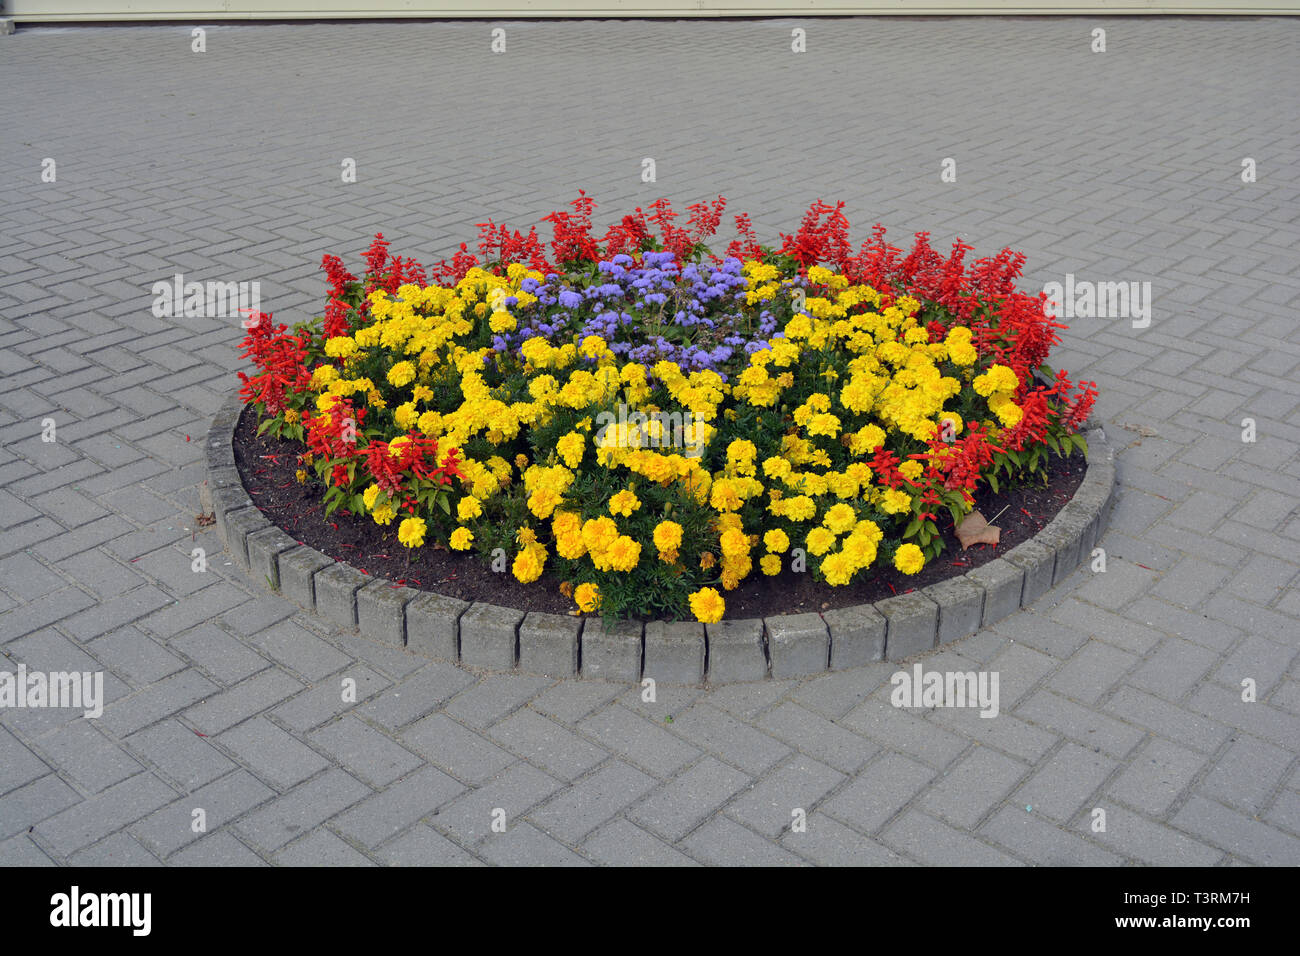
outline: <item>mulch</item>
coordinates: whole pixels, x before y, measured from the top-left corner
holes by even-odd
[[[369,574],[420,590],[434,591],[465,600],[564,614],[574,610],[573,603],[558,592],[559,576],[547,574],[532,584],[522,585],[508,573],[494,573],[479,556],[423,546],[408,561],[407,550],[397,542],[396,523],[384,529],[369,518],[340,511],[324,516],[323,489],[314,481],[301,485],[295,478],[298,454],[306,449],[301,443],[257,435],[256,412],[246,407],[234,435],[234,456],[247,492],[267,518],[301,543]],[[911,591],[964,573],[1002,555],[1039,532],[1073,496],[1087,469],[1083,455],[1076,453],[1068,458],[1050,457],[1047,486],[1005,487],[997,495],[984,485],[975,495],[975,506],[1002,531],[998,546],[975,545],[963,552],[945,512],[939,519],[946,549],[916,575],[906,576],[885,566],[871,578],[846,587],[835,587],[814,581],[811,574],[786,571],[770,578],[755,572],[736,589],[725,593],[726,617],[736,619],[825,610],[863,604]]]

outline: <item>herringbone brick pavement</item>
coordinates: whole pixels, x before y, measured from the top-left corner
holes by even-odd
[[[1300,601],[1297,597],[1300,241],[1300,23],[1290,19],[974,19],[262,25],[210,27],[206,53],[191,52],[190,26],[27,30],[0,39],[4,149],[0,153],[0,646],[3,668],[103,670],[109,702],[99,721],[65,710],[0,710],[0,861],[7,864],[440,863],[1300,864]],[[233,567],[213,531],[196,527],[201,433],[233,381],[240,330],[232,320],[152,317],[152,284],[180,272],[190,280],[261,281],[263,306],[288,321],[319,312],[324,251],[355,258],[381,229],[401,252],[427,261],[449,253],[485,217],[526,226],[582,189],[599,199],[601,220],[665,195],[679,206],[722,193],[771,240],[815,199],[845,200],[859,237],[880,220],[898,241],[927,229],[941,247],[960,234],[983,255],[1008,244],[1028,254],[1027,286],[1076,278],[1152,283],[1150,327],[1119,318],[1073,320],[1058,363],[1101,384],[1099,411],[1122,450],[1106,574],[1081,569],[1031,609],[926,658],[926,668],[999,671],[1002,715],[989,721],[968,710],[894,710],[888,699],[890,666],[711,690],[661,688],[655,705],[621,685],[471,674],[346,635],[268,592]],[[357,680],[358,703],[338,703],[340,678]],[[792,27],[808,29],[808,53],[790,52]],[[490,27],[506,27],[507,52],[490,52]],[[191,572],[192,547],[212,557],[207,573]],[[1107,29],[1107,53],[1090,52],[1093,27]],[[940,182],[943,159],[956,159],[957,182]],[[657,183],[641,182],[642,159],[655,159]],[[342,183],[343,159],[356,160],[357,182]],[[489,832],[495,808],[509,820],[505,834]],[[1243,418],[1256,420],[1257,441],[1241,441]],[[1257,182],[1241,181],[1244,158],[1256,160]],[[807,811],[806,832],[791,830],[793,809]],[[192,830],[193,809],[206,810],[206,833]]]

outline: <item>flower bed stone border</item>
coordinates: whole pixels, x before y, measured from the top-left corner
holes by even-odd
[[[218,531],[237,564],[298,604],[372,640],[434,659],[492,671],[513,671],[557,678],[582,676],[634,683],[645,677],[672,684],[726,683],[807,676],[883,660],[899,661],[969,635],[1030,604],[1087,560],[1108,524],[1115,490],[1114,450],[1100,425],[1087,424],[1088,471],[1072,499],[1040,533],[1001,556],[960,576],[871,604],[826,611],[713,623],[622,622],[607,629],[597,617],[580,618],[469,602],[376,579],[298,542],[268,520],[246,493],[234,461],[233,436],[244,406],[234,394],[223,403],[206,437],[207,476],[204,508],[215,513]]]

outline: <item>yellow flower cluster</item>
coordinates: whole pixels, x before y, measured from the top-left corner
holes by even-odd
[[[892,299],[823,268],[812,267],[797,285],[770,264],[751,261],[742,266],[750,305],[785,299],[796,307],[783,329],[727,379],[714,370],[687,371],[672,361],[623,362],[597,334],[555,343],[535,334],[505,356],[482,343],[515,330],[539,302],[521,284],[546,277],[517,263],[500,276],[475,268],[453,287],[403,285],[393,294],[378,290],[367,296],[371,320],[350,336],[335,336],[323,344],[327,361],[310,374],[319,411],[347,397],[389,418],[401,432],[389,445],[397,455],[411,430],[462,451],[447,543],[455,551],[494,547],[503,534],[516,536],[512,573],[521,583],[539,580],[554,553],[576,605],[585,613],[620,600],[611,573],[680,583],[682,601],[701,622],[721,619],[726,603],[712,583],[731,591],[758,569],[766,576],[778,575],[791,548],[804,548],[826,583],[844,586],[875,563],[885,524],[902,528],[921,508],[916,487],[892,487],[865,461],[883,447],[917,449],[940,432],[961,434],[965,425],[953,399],[978,394],[1004,429],[1020,422],[1022,411],[1012,400],[1021,382],[1002,364],[975,375],[979,355],[968,328],[954,327],[940,339],[920,322],[921,303],[907,296]],[[395,521],[394,503],[372,483],[361,496],[366,512],[381,526]],[[896,569],[914,575],[925,564],[925,552],[906,542],[893,552]],[[422,547],[430,530],[421,518],[401,520],[398,540],[408,548]],[[909,483],[921,481],[921,462],[906,459],[897,469]],[[634,413],[603,425],[620,406]],[[545,448],[531,440],[544,432]]]

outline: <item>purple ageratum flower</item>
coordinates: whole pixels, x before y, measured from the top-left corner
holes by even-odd
[[[558,304],[565,308],[576,308],[582,305],[584,296],[571,290],[565,289],[560,292],[558,296]]]
[[[623,253],[619,253],[610,260],[613,264],[625,267],[633,265],[634,261],[631,256]]]
[[[506,352],[509,348],[507,341],[500,335],[493,336],[493,349],[497,352]]]
[[[542,286],[536,279],[529,277],[523,280],[520,284],[521,290],[530,294],[536,294]]]

